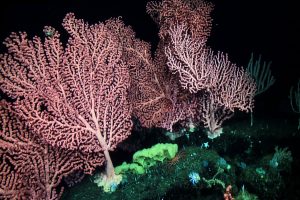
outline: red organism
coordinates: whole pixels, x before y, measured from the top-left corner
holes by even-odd
[[[1,116],[0,121],[1,126],[0,137],[0,141],[1,145],[0,150],[0,199],[44,199],[51,200],[58,199],[61,197],[63,190],[59,185],[63,177],[65,177],[77,170],[83,170],[87,165],[89,170],[96,162],[99,167],[104,161],[104,157],[101,155],[89,160],[81,160],[82,156],[80,152],[56,148],[43,142],[37,135],[30,132],[24,121],[19,119],[10,105],[2,100],[0,103],[0,112]]]
[[[179,75],[181,85],[191,93],[200,93],[200,99],[199,104],[201,108],[200,119],[208,130],[208,137],[212,139],[219,136],[222,132],[222,126],[223,121],[231,117],[235,109],[248,112],[252,110],[256,88],[255,82],[244,69],[238,67],[229,60],[227,55],[220,52],[216,54],[210,49],[208,48],[203,40],[196,39],[190,36],[187,26],[183,24],[181,25],[176,25],[170,28],[169,32],[171,43],[167,46],[165,51],[168,59],[167,64],[171,71]]]
[[[27,39],[26,33],[12,33],[10,37],[5,40],[5,44],[8,49],[8,53],[0,55],[0,88],[11,97],[16,99],[14,106],[18,114],[26,123],[31,130],[45,141],[55,147],[79,151],[85,154],[94,153],[104,154],[106,161],[106,175],[110,178],[114,178],[114,168],[109,153],[116,148],[117,144],[127,138],[131,131],[131,108],[127,99],[127,92],[130,83],[128,67],[121,59],[122,49],[116,35],[106,27],[104,23],[90,25],[81,20],[75,19],[74,15],[70,12],[63,21],[63,26],[70,36],[65,48],[61,43],[58,32],[49,26],[45,28],[47,34],[44,42],[40,37],[35,37],[31,40]]]

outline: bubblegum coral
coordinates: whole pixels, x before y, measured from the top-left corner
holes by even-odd
[[[0,132],[0,153],[1,157],[0,172],[0,198],[9,199],[45,199],[50,200],[59,199],[63,192],[63,188],[59,188],[62,178],[77,170],[82,170],[84,166],[89,163],[84,160],[82,160],[79,152],[55,148],[48,144],[45,144],[40,138],[28,131],[25,123],[16,116],[12,107],[7,103],[2,100],[0,103],[0,112],[1,116],[0,121],[2,128]],[[104,161],[99,156],[98,159]]]
[[[130,134],[132,124],[130,116],[131,109],[126,96],[130,81],[127,67],[121,60],[122,49],[117,37],[102,23],[90,25],[81,20],[76,20],[73,13],[66,15],[63,24],[70,36],[65,49],[59,39],[59,33],[51,27],[45,27],[44,31],[47,36],[44,43],[38,36],[28,41],[26,33],[13,34],[4,41],[9,53],[0,56],[0,88],[11,97],[16,99],[14,106],[18,114],[26,123],[34,133],[39,135],[45,141],[55,147],[63,148],[71,150],[78,150],[85,153],[104,153],[106,161],[106,175],[114,178],[114,168],[109,153]]]
[[[212,19],[210,15],[214,7],[212,3],[201,0],[163,0],[161,1],[150,1],[147,5],[146,9],[148,14],[152,17],[159,27],[159,35],[161,39],[166,40],[168,37],[169,28],[176,24],[180,24],[185,23],[189,29],[191,34],[193,38],[197,38],[206,41],[210,34],[212,25]]]
[[[136,38],[134,32],[130,27],[126,27],[119,19],[114,20],[108,20],[106,24],[119,38],[123,45],[122,59],[126,61],[130,73],[131,83],[128,94],[128,98],[132,106],[132,115],[140,120],[141,125],[148,128],[153,126],[158,127],[162,127],[172,131],[173,124],[184,121],[187,118],[193,116],[193,109],[195,109],[195,105],[192,100],[187,102],[184,100],[186,92],[182,91],[177,77],[169,73],[165,64],[164,48],[161,42],[153,59],[151,52],[150,44]]]
[[[192,37],[187,26],[184,24],[183,24],[170,27],[169,34],[171,38],[171,44],[167,45],[166,52],[168,60],[167,64],[172,72],[179,74],[181,85],[192,93],[202,92],[202,102],[198,102],[202,110],[201,115],[201,119],[208,130],[208,137],[212,139],[219,136],[222,132],[222,126],[223,121],[233,116],[234,109],[238,109],[247,112],[252,110],[253,106],[253,101],[256,89],[256,86],[254,81],[245,70],[239,68],[229,60],[227,55],[220,52],[216,54],[206,46],[205,41]]]

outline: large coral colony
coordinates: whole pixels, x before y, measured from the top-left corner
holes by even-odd
[[[210,33],[212,21],[210,15],[213,8],[213,4],[203,1],[163,0],[159,2],[148,2],[146,11],[158,25],[160,40],[154,55],[151,54],[150,44],[137,38],[131,27],[127,26],[118,17],[91,25],[81,19],[77,19],[73,13],[67,13],[62,24],[69,35],[67,43],[63,45],[57,30],[49,26],[44,29],[45,37],[41,38],[36,36],[29,40],[25,32],[11,33],[4,43],[8,50],[0,56],[0,89],[9,97],[1,100],[0,165],[0,197],[5,199],[59,199],[63,192],[60,183],[62,178],[79,170],[91,175],[97,167],[105,164],[105,170],[100,177],[105,191],[120,183],[121,177],[116,172],[109,152],[116,150],[117,145],[130,135],[133,123],[132,118],[137,118],[143,127],[160,127],[172,131],[175,124],[187,125],[202,124],[206,131],[208,138],[216,138],[222,134],[222,123],[231,117],[236,110],[248,112],[253,110],[253,100],[256,90],[255,82],[247,72],[230,61],[225,53],[214,51],[206,45]]]

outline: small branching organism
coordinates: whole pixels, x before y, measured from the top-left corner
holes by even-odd
[[[294,89],[293,85],[290,89],[290,94],[289,96],[291,107],[293,111],[294,112],[298,114],[300,114],[300,80],[299,80],[297,85],[297,89],[294,90]],[[300,128],[300,118],[299,116],[298,123],[298,131]]]
[[[290,166],[290,164],[293,160],[292,156],[291,151],[288,150],[288,148],[279,148],[277,145],[275,148],[275,152],[272,158],[269,162],[270,167],[271,167],[278,170],[279,171],[288,170]]]

